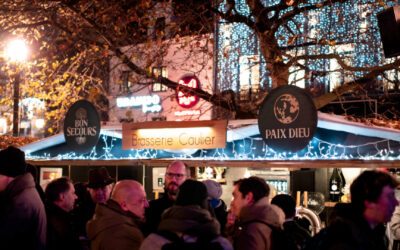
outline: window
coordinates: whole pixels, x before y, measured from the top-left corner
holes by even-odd
[[[131,71],[123,71],[121,75],[121,79],[120,92],[123,93],[130,93],[132,88],[133,84],[130,78],[131,76]]]
[[[152,70],[153,75],[157,78],[157,77],[161,76],[167,78],[168,76],[168,72],[166,68],[167,67],[153,67]],[[155,92],[165,92],[168,88],[164,85],[158,82],[154,82],[152,86],[152,91]]]
[[[259,92],[260,88],[260,74],[259,55],[252,55],[250,56],[240,56],[239,60],[240,76],[240,84],[239,88],[240,98],[241,101],[246,101],[251,99],[251,95]]]

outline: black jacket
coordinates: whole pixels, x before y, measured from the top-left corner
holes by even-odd
[[[43,203],[35,187],[35,183],[31,174],[28,173],[17,177],[13,181],[9,183],[5,190],[1,193],[0,216],[0,247],[2,250],[19,249],[23,249],[38,250],[45,249],[46,243],[46,230],[47,224],[46,219],[46,215]]]
[[[48,225],[47,241],[48,243],[48,250],[69,250],[74,249],[78,250],[82,248],[81,247],[79,240],[78,234],[75,226],[74,226],[71,214],[63,210],[57,206],[53,204],[47,204],[46,209]]]
[[[161,218],[162,213],[167,209],[173,206],[174,202],[167,197],[169,196],[165,194],[160,198],[149,202],[149,207],[146,209],[145,218],[146,216],[145,235],[156,232],[159,224],[160,224]]]
[[[330,224],[310,240],[305,249],[341,250],[387,250],[387,239],[385,235],[385,225],[379,225],[372,229],[360,213],[355,211],[350,204],[344,204],[338,203],[333,212],[335,217],[330,220]]]

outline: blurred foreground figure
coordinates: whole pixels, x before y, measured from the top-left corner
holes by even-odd
[[[295,220],[296,211],[296,207],[295,200],[290,195],[284,194],[277,195],[271,200],[271,204],[277,205],[279,207],[284,211],[285,215],[285,221],[283,224],[285,238],[296,246],[299,250],[303,248],[305,242],[311,238],[311,234],[305,229],[298,224]]]
[[[138,250],[143,240],[143,235],[141,228],[145,213],[145,208],[148,207],[148,203],[145,192],[142,185],[138,182],[133,180],[122,180],[117,183],[111,195],[111,198],[105,204],[99,203],[97,204],[95,214],[92,220],[87,223],[87,230],[89,239],[91,242],[91,250],[112,250],[116,249],[121,250]]]
[[[399,204],[395,196],[395,189],[398,185],[397,181],[389,174],[379,171],[370,171],[363,171],[353,182],[350,187],[351,199],[351,203],[337,203],[332,214],[330,224],[324,229],[319,232],[307,245],[305,249],[344,250],[350,249],[354,250],[387,250],[388,248],[385,233],[385,223],[389,222],[397,205]]]
[[[43,203],[35,187],[35,183],[31,174],[26,172],[26,165],[24,152],[17,148],[10,146],[0,152],[0,247],[2,250],[19,249],[28,249],[32,250],[41,249],[45,249],[46,241],[46,230],[47,224],[46,219],[46,215]]]
[[[228,240],[220,236],[220,226],[216,218],[213,218],[208,208],[208,196],[206,186],[201,182],[189,179],[180,186],[175,205],[168,209],[163,213],[161,222],[156,233],[150,234],[144,241],[140,250],[187,250],[191,249],[214,250],[232,250],[232,246]]]

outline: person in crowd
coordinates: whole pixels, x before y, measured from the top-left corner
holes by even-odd
[[[26,167],[27,165],[26,172],[28,172],[32,175],[35,182],[35,187],[38,192],[39,195],[43,203],[45,203],[45,194],[43,189],[40,185],[38,180],[38,176],[37,167],[34,165],[28,163],[27,162]]]
[[[274,197],[271,201],[271,205],[272,204],[276,205],[282,209],[285,215],[285,222],[283,223],[284,231],[285,238],[289,241],[293,242],[299,250],[303,248],[306,241],[307,241],[311,238],[311,234],[307,230],[302,227],[294,220],[296,213],[296,207],[295,200],[290,195],[284,194],[279,194]]]
[[[305,249],[321,249],[334,250],[339,249],[343,250],[350,249],[377,250],[384,250],[388,249],[385,233],[385,223],[389,222],[397,205],[399,204],[395,196],[395,189],[398,185],[397,181],[391,176],[385,172],[374,170],[368,170],[361,173],[353,182],[350,187],[351,203],[337,203],[332,214],[329,225],[313,238],[307,245]]]
[[[235,216],[236,220],[233,226],[233,233],[232,237],[233,245],[235,250],[270,250],[272,245],[272,233],[273,227],[281,230],[285,217],[283,211],[275,205],[271,205],[269,201],[269,187],[264,180],[258,177],[253,176],[248,178],[240,179],[234,182],[233,197],[231,204],[231,211]]]
[[[146,234],[156,231],[161,219],[161,215],[166,209],[171,207],[174,203],[176,199],[178,193],[179,187],[189,176],[189,168],[181,161],[175,161],[167,166],[165,174],[164,190],[164,194],[161,198],[154,200],[150,201],[149,206],[146,210]]]
[[[77,225],[78,233],[82,242],[83,242],[87,239],[86,226],[87,222],[92,218],[95,211],[96,204],[104,204],[110,197],[111,192],[115,181],[109,174],[109,173],[105,167],[101,167],[103,168],[90,169],[88,173],[88,183],[76,183],[75,187],[78,198],[76,202],[76,207],[73,212],[75,224]]]
[[[0,151],[0,242],[2,250],[19,249],[28,249],[33,250],[40,249],[45,249],[46,245],[46,229],[47,225],[46,216],[44,205],[35,187],[35,183],[31,174],[26,172],[25,153],[12,145],[7,148]]]
[[[47,250],[64,250],[74,249],[79,250],[81,247],[77,231],[72,222],[71,211],[73,210],[75,202],[77,198],[74,186],[70,180],[64,177],[52,180],[45,188],[46,204],[46,209],[48,225],[47,236]]]
[[[165,211],[162,216],[157,232],[150,234],[143,242],[140,250],[180,249],[193,249],[193,248],[186,247],[192,244],[198,244],[198,248],[194,249],[223,249],[228,250],[233,248],[228,240],[220,236],[220,226],[216,218],[213,217],[208,209],[208,195],[206,187],[203,183],[195,180],[188,179],[180,186],[175,205]],[[167,244],[170,248],[165,248]],[[212,248],[216,246],[221,248]]]
[[[227,220],[227,207],[225,203],[221,198],[222,193],[222,189],[221,184],[213,180],[205,180],[203,182],[207,188],[208,197],[209,205],[211,211],[214,216],[216,217],[220,224],[221,232],[223,233]]]
[[[91,243],[91,250],[112,250],[116,249],[121,250],[138,250],[144,238],[141,229],[145,214],[145,208],[148,207],[148,202],[146,198],[146,194],[143,187],[139,182],[132,180],[122,180],[117,183],[111,195],[111,198],[105,203],[98,203],[93,219],[87,223],[87,230],[89,239]]]
[[[389,246],[388,249],[391,250],[400,250],[400,206],[397,206],[393,215],[390,222],[387,225],[387,234],[389,242]]]

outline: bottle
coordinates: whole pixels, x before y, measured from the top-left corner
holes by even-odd
[[[339,171],[337,168],[334,168],[332,174],[330,178],[329,185],[329,196],[331,201],[336,202],[340,201],[341,194],[343,186],[342,179],[340,176]]]
[[[340,189],[341,193],[341,196],[345,194],[345,189],[344,191],[346,184],[346,183],[343,173],[341,169],[338,169],[339,175],[341,179],[341,191]]]

